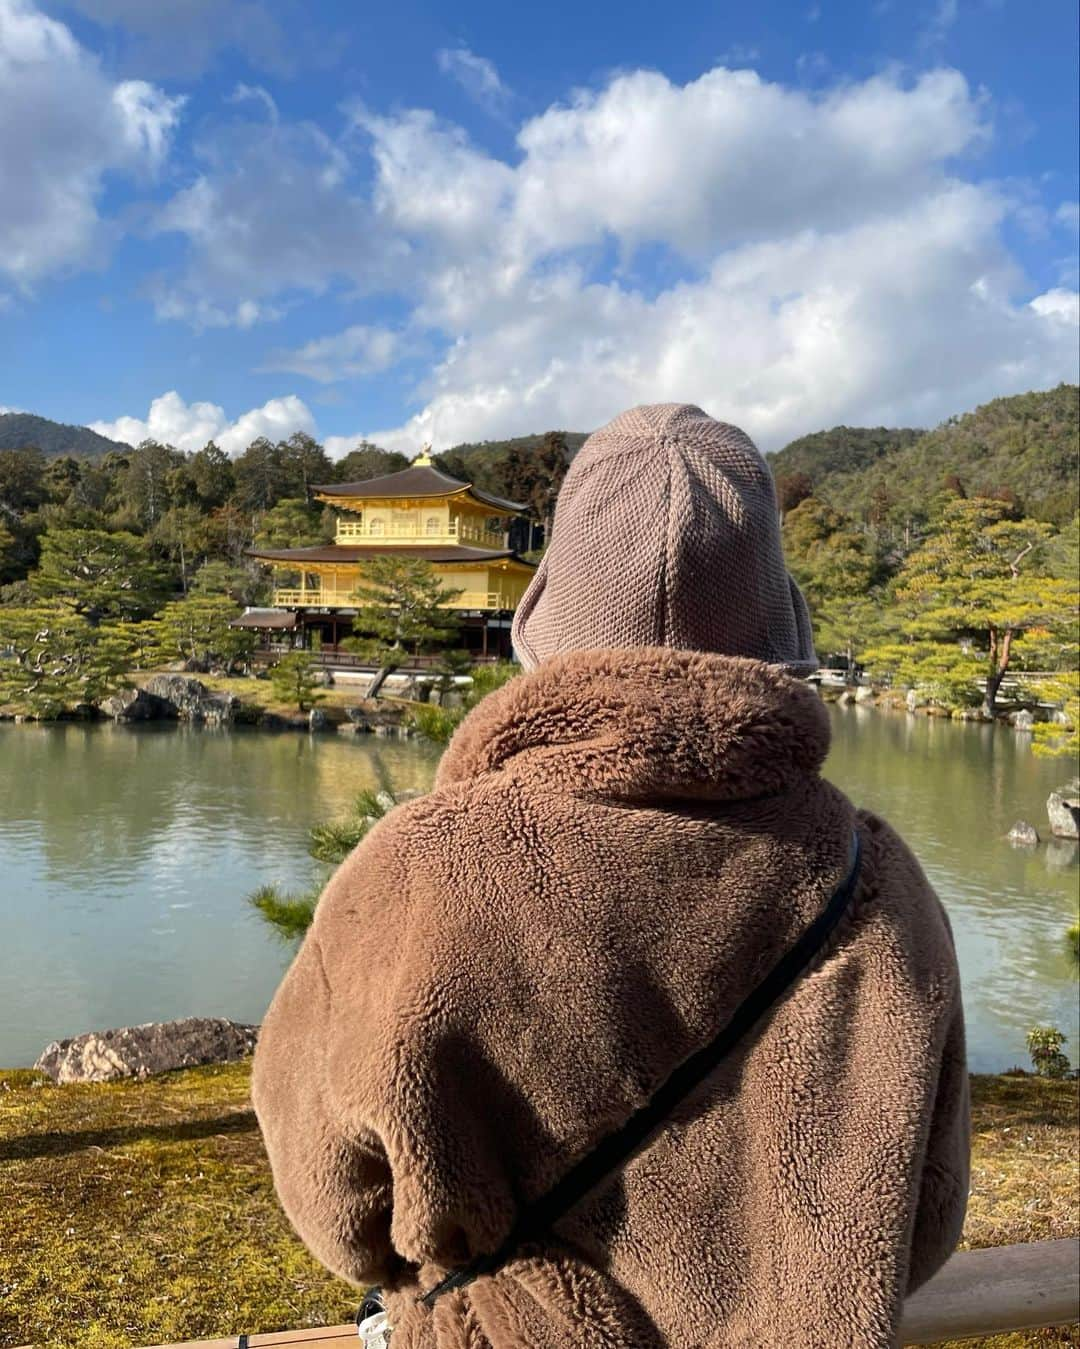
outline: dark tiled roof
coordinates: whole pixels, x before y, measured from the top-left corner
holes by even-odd
[[[377,498],[439,497],[465,489],[477,500],[491,507],[515,514],[525,511],[525,505],[501,498],[441,472],[430,465],[414,465],[397,473],[378,477],[363,481],[314,485],[312,490],[326,495]]]
[[[511,550],[490,550],[465,546],[379,546],[334,544],[307,548],[289,549],[263,549],[255,548],[248,550],[250,555],[263,560],[301,563],[306,562],[355,562],[381,556],[415,557],[431,563],[478,562],[512,559],[530,567],[535,564],[526,562]]]

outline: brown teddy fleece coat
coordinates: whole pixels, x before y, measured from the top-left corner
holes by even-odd
[[[968,1099],[957,970],[948,922],[916,861],[893,831],[818,776],[830,739],[826,713],[812,688],[753,660],[655,649],[584,652],[553,659],[484,700],[456,733],[429,796],[393,810],[337,872],[319,903],[314,925],[267,1014],[255,1062],[253,1095],[283,1206],[305,1242],[327,1266],[359,1284],[384,1283],[396,1349],[655,1349],[661,1346],[892,1346],[904,1294],[940,1267],[958,1239],[967,1194]],[[706,1042],[824,905],[844,874],[853,826],[864,849],[855,902],[815,965],[626,1169],[560,1221],[551,1240],[428,1309],[416,1297],[468,1256],[497,1248],[521,1205],[538,1196],[645,1101],[678,1063]]]

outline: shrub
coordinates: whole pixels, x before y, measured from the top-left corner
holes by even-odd
[[[1027,1045],[1034,1068],[1037,1075],[1053,1079],[1061,1079],[1069,1075],[1070,1067],[1069,1059],[1061,1049],[1066,1040],[1065,1034],[1055,1027],[1042,1027],[1036,1026],[1029,1031],[1027,1037]]]

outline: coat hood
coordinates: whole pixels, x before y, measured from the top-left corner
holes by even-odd
[[[817,667],[806,603],[784,565],[775,495],[770,471],[753,443],[739,428],[717,421],[692,404],[661,404],[630,409],[591,436],[576,457],[560,490],[550,545],[518,609],[513,628],[514,647],[530,670],[559,652],[601,648],[665,647],[755,658],[806,675]]]

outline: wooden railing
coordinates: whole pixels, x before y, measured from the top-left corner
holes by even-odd
[[[504,540],[502,531],[474,525],[462,520],[450,520],[446,527],[430,533],[423,527],[390,523],[339,519],[336,528],[335,541],[341,545],[360,541],[370,543],[394,543],[404,541],[416,544],[435,545],[456,544],[464,542],[475,543],[492,548],[499,548]]]
[[[943,1340],[955,1341],[1043,1327],[1073,1324],[1080,1320],[1080,1243],[1075,1238],[1014,1246],[957,1253],[936,1276],[905,1303],[900,1339],[901,1344],[923,1344]],[[248,1335],[243,1341],[253,1349],[275,1345],[329,1349],[358,1344],[355,1324],[334,1327]],[[240,1337],[188,1343],[207,1349],[237,1349]],[[188,1349],[174,1344],[156,1349]]]
[[[276,588],[273,593],[273,604],[278,607],[333,607],[356,608],[358,601],[354,590],[321,587],[296,587]],[[468,610],[509,610],[515,606],[499,592],[480,592],[464,591],[443,607]]]
[[[304,652],[316,668],[375,674],[379,668],[377,664],[357,653],[342,651],[330,646],[325,646],[317,651],[312,650]],[[443,665],[444,656],[439,654],[409,655],[397,672],[404,674],[436,670]],[[271,644],[270,646],[256,649],[250,656],[251,665],[263,667],[275,664],[284,655],[296,649],[284,644]],[[500,658],[496,655],[473,654],[471,664],[476,665],[496,664]]]

